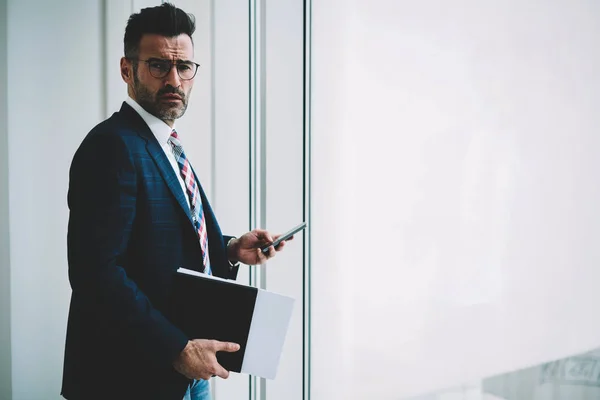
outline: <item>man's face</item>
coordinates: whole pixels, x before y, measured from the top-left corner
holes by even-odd
[[[171,125],[175,119],[180,118],[185,112],[193,84],[193,80],[182,80],[178,73],[177,68],[174,64],[168,74],[163,78],[156,78],[150,71],[151,65],[143,61],[125,60],[121,62],[123,79],[128,83],[130,96],[135,100],[147,111],[151,114]],[[153,60],[151,59],[178,61],[193,61],[193,45],[190,37],[185,34],[170,38],[153,34],[148,34],[141,37],[138,60]],[[124,62],[129,69],[129,77],[123,73]]]

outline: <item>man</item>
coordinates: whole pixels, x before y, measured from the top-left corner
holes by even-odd
[[[255,230],[237,238],[223,236],[206,197],[186,156],[174,121],[185,113],[198,65],[194,61],[192,35],[195,29],[193,17],[168,3],[158,7],[147,8],[129,18],[124,37],[125,56],[120,60],[121,74],[128,87],[128,97],[118,112],[92,129],[76,152],[71,166],[68,199],[70,211],[68,238],[69,277],[72,293],[66,344],[62,394],[66,399],[210,399],[208,380],[212,375],[227,378],[228,372],[216,362],[216,351],[238,351],[238,344],[188,337],[168,320],[166,313],[173,275],[179,266],[235,280],[239,262],[254,265],[264,263],[284,247],[284,243],[264,254],[258,248],[277,239],[264,230]]]

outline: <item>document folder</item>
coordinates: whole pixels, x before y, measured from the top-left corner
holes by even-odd
[[[282,350],[292,313],[294,299],[286,296],[186,269],[179,268],[175,276],[169,311],[169,319],[191,339],[211,339],[238,343],[241,349],[235,353],[217,352],[217,360],[227,370],[270,379],[275,378]]]

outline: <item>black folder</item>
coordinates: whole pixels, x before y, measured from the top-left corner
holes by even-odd
[[[180,268],[174,278],[174,284],[168,314],[170,320],[190,338],[212,339],[240,344],[240,350],[233,353],[217,352],[217,360],[228,371],[243,372],[272,379],[276,370],[292,311],[293,299],[249,286]],[[253,348],[248,350],[249,337]]]

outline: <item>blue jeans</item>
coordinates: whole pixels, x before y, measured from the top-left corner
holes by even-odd
[[[184,397],[183,400],[212,400],[209,381],[201,380],[195,380],[188,388]]]

